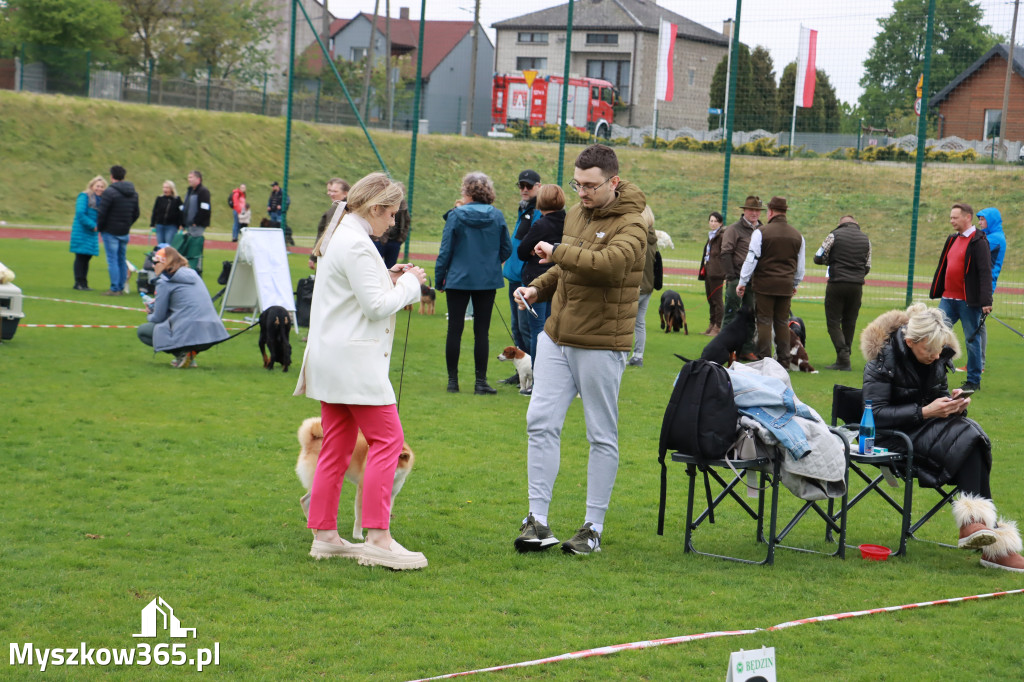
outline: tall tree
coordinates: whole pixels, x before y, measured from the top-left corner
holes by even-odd
[[[744,117],[749,110],[749,106],[752,90],[752,73],[749,48],[741,42],[736,49],[736,81],[729,84],[730,90],[735,90],[734,130],[749,130],[749,125]],[[717,65],[712,80],[710,94],[710,107],[723,110],[722,116],[709,114],[708,119],[709,128],[724,127],[726,112],[726,84],[729,73],[729,55],[725,55]]]
[[[796,131],[801,132],[824,132],[831,133],[840,132],[842,112],[838,98],[827,74],[822,69],[817,69],[813,106],[809,108],[797,107],[796,112]],[[780,113],[780,128],[787,132],[791,126],[796,75],[796,62],[790,62],[783,71],[778,90],[778,106]]]
[[[119,44],[117,49],[129,60],[130,66],[143,71],[148,70],[151,63],[155,63],[158,71],[167,72],[174,71],[180,63],[185,45],[180,27],[182,20],[182,0],[118,0],[123,12],[126,34]]]
[[[189,75],[205,75],[208,71],[214,78],[236,78],[240,80],[258,80],[270,66],[270,53],[261,45],[278,26],[278,21],[270,16],[270,0],[182,0],[182,27],[188,47],[183,53],[182,70]]]
[[[7,12],[11,22],[10,31],[15,41],[59,48],[68,48],[106,52],[109,45],[123,34],[121,13],[118,6],[110,0],[7,0]]]
[[[736,83],[730,85],[730,89],[735,88],[734,130],[751,131],[758,129],[775,130],[778,112],[776,101],[776,87],[773,60],[765,47],[757,46],[752,54],[748,47],[741,43],[737,51],[737,70]],[[710,107],[725,109],[725,88],[728,66],[728,55],[718,63],[713,76],[710,93]],[[708,115],[708,127],[717,127],[724,124],[724,113],[720,124],[718,115]]]
[[[776,78],[773,61],[769,51],[763,46],[758,45],[751,54],[752,82],[752,104],[755,109],[756,127],[769,131],[778,131],[779,112],[778,108]]]
[[[892,15],[878,20],[881,28],[864,63],[864,74],[859,83],[865,90],[859,100],[866,124],[881,125],[890,114],[904,112],[912,109],[916,94],[916,84],[923,70],[928,0],[895,0]],[[990,27],[982,24],[983,12],[978,3],[968,0],[936,0],[929,93],[924,93],[925,98],[935,94],[994,45],[997,40]]]

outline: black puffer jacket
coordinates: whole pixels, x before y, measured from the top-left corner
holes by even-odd
[[[138,196],[132,183],[124,180],[112,183],[103,193],[99,202],[97,217],[97,231],[117,236],[123,236],[128,235],[131,227],[140,215]]]
[[[541,265],[540,258],[533,251],[541,240],[552,244],[561,242],[566,212],[561,209],[540,217],[538,212],[534,212],[534,218],[518,247],[518,257],[523,260],[522,281],[524,285],[543,274],[554,265],[553,261]]]
[[[875,320],[862,332],[861,345],[866,361],[863,378],[863,399],[872,401],[876,425],[880,429],[896,429],[906,432],[914,445],[915,461],[921,486],[930,487],[949,483],[968,456],[983,456],[987,469],[991,469],[991,445],[989,439],[977,423],[963,415],[924,419],[921,408],[940,397],[949,396],[946,374],[953,369],[952,359],[959,350],[946,345],[939,360],[927,366],[925,372],[919,372],[920,365],[905,341],[906,312],[892,311]],[[902,440],[880,435],[875,441],[879,446],[902,450]]]

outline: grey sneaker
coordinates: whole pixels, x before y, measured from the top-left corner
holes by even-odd
[[[536,521],[531,513],[523,523],[520,534],[514,541],[515,549],[521,553],[546,550],[559,542],[551,532],[549,527]]]
[[[562,551],[568,554],[579,554],[583,555],[601,551],[600,546],[600,534],[593,530],[591,522],[586,522],[575,534],[570,540],[562,543]]]
[[[642,357],[633,356],[627,361],[627,366],[642,367],[643,363]]]

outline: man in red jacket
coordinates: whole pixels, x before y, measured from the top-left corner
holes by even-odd
[[[951,323],[961,322],[968,347],[967,379],[961,387],[964,390],[980,390],[981,370],[981,336],[978,331],[983,313],[988,314],[992,309],[992,276],[990,248],[986,236],[973,225],[974,212],[971,206],[965,203],[956,203],[951,207],[950,222],[956,231],[947,238],[930,288],[930,299],[940,298],[939,307]]]

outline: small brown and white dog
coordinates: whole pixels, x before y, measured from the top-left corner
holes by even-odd
[[[809,357],[805,348],[795,330],[791,327],[789,330],[790,336],[790,360],[789,367],[790,371],[797,371],[809,373],[819,373],[809,362]]]
[[[311,490],[323,439],[323,431],[320,417],[312,417],[304,420],[297,433],[301,447],[295,470],[300,481],[307,491]],[[363,531],[361,523],[362,483],[368,449],[367,441],[360,430],[353,453],[344,478],[356,485],[354,509],[353,539],[363,540]],[[400,454],[391,495],[392,505],[413,466],[415,457],[408,443],[404,443]],[[308,516],[311,493],[307,492],[299,501],[307,520]]]
[[[512,362],[518,374],[520,383],[520,390],[528,390],[532,388],[533,381],[532,358],[527,354],[515,346],[508,346],[496,357],[500,361],[508,361]]]

